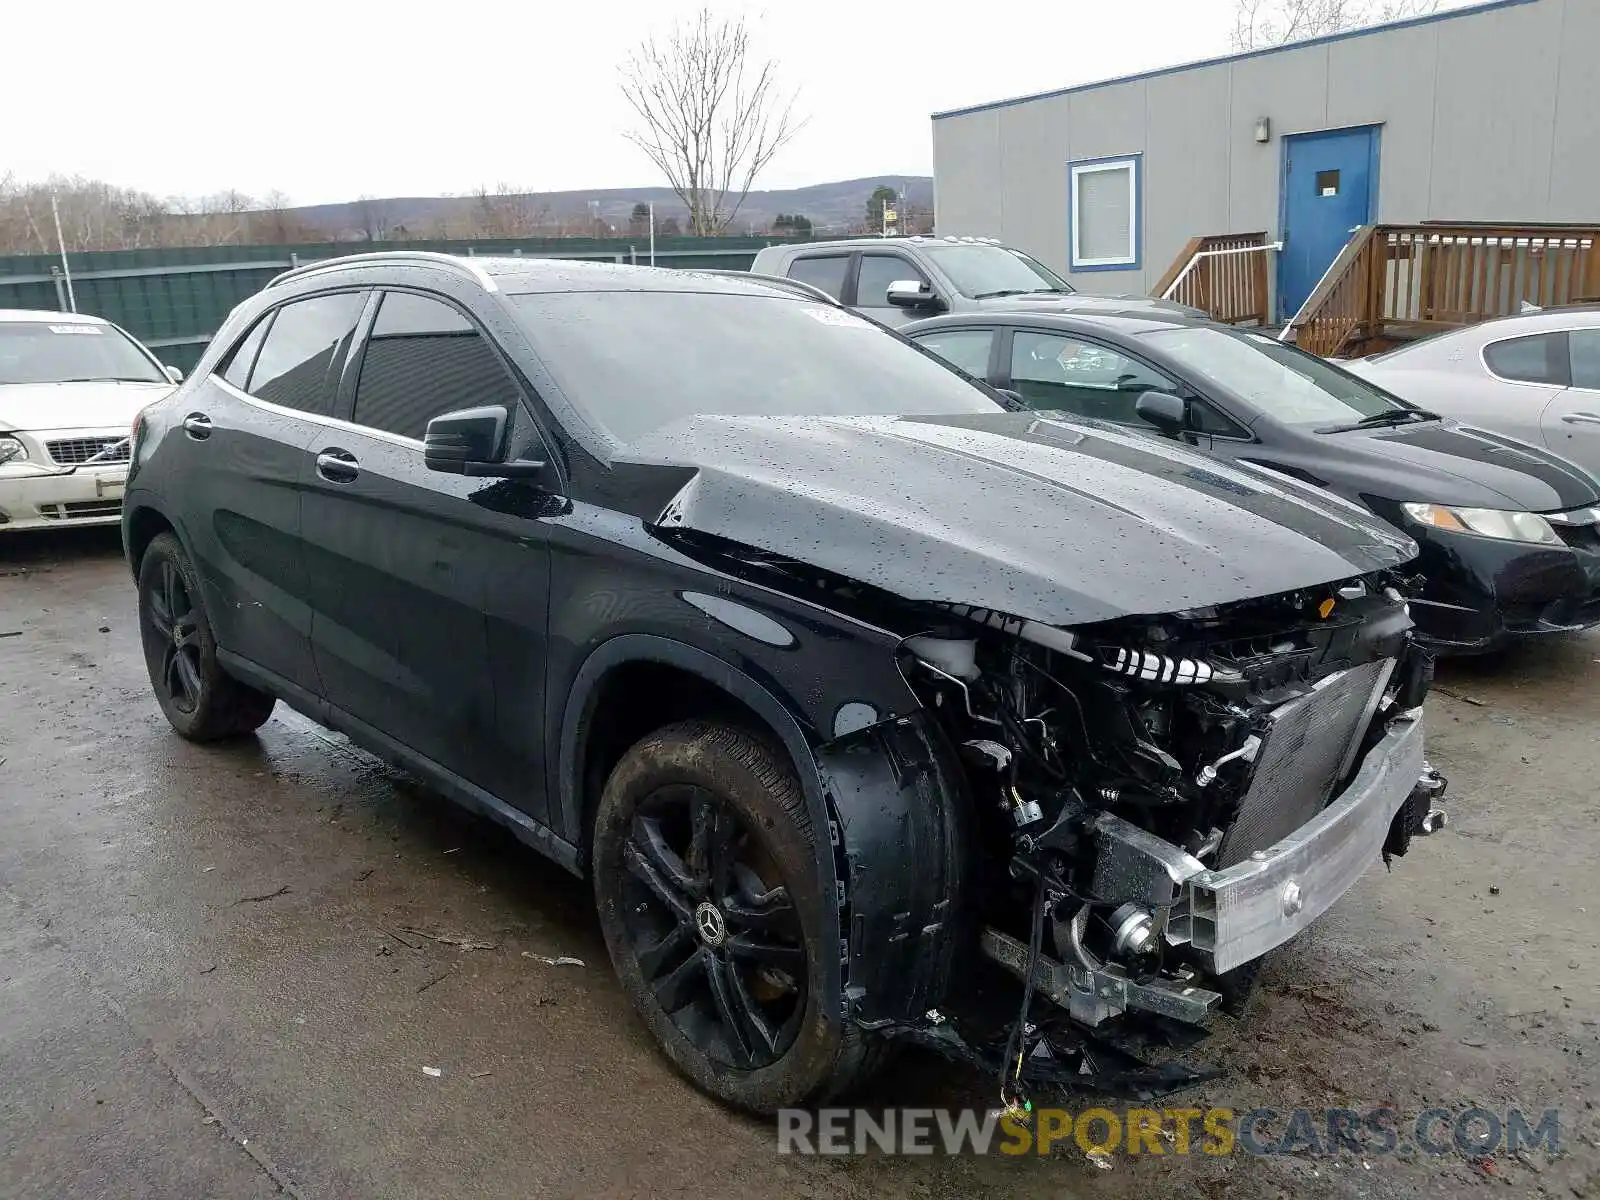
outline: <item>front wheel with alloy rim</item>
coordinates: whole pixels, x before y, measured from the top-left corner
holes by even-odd
[[[165,532],[152,540],[139,563],[138,594],[141,640],[153,691],[168,721],[181,736],[194,741],[208,741],[251,733],[270,717],[275,699],[230,677],[217,662],[215,639],[203,606],[197,573],[176,536]]]
[[[663,728],[632,747],[613,770],[598,806],[594,834],[594,882],[602,929],[624,991],[671,1061],[698,1086],[727,1103],[761,1114],[827,1097],[858,1083],[876,1064],[879,1051],[856,1031],[828,1025],[818,966],[837,940],[828,936],[816,880],[815,847],[802,793],[786,759],[766,742],[739,728],[705,722],[689,722]]]

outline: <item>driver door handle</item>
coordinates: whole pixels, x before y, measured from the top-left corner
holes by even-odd
[[[1561,419],[1564,423],[1573,424],[1589,424],[1600,425],[1600,415],[1587,412],[1576,412],[1562,415]]]
[[[353,481],[359,476],[359,465],[354,455],[347,451],[336,448],[329,448],[317,454],[315,464],[318,475],[329,482],[340,483],[348,483]]]
[[[183,428],[188,436],[195,440],[204,440],[210,436],[212,429],[212,423],[208,417],[202,413],[195,412],[187,415],[182,422]]]

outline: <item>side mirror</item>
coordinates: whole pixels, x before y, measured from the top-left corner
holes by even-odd
[[[890,283],[887,292],[887,300],[891,306],[914,309],[941,309],[942,305],[928,283],[918,280],[898,280]]]
[[[1175,437],[1187,430],[1187,405],[1183,398],[1170,393],[1157,391],[1146,391],[1137,398],[1134,410],[1140,418],[1164,434]]]
[[[544,469],[545,463],[527,460],[505,461],[506,444],[510,423],[509,411],[503,406],[489,406],[446,413],[429,421],[424,438],[424,461],[428,469],[448,473],[478,477],[516,478],[536,475]]]
[[[174,366],[163,364],[163,370],[169,380],[174,384],[181,384],[184,378],[184,373],[178,368]]]

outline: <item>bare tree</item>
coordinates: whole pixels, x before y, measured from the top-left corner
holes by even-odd
[[[474,193],[472,210],[463,231],[465,236],[495,239],[513,239],[537,236],[548,223],[548,206],[537,204],[526,190],[501,182],[492,189],[481,187]]]
[[[690,232],[697,236],[717,235],[731,224],[757,176],[804,123],[793,116],[796,95],[782,90],[774,60],[752,60],[749,33],[743,18],[718,19],[704,8],[693,19],[674,26],[664,39],[648,38],[633,51],[621,68],[621,89],[641,124],[626,136],[658,167],[688,210]]]
[[[370,242],[386,241],[389,237],[391,221],[387,202],[370,194],[362,194],[355,202],[355,214],[360,223],[366,240]]]
[[[1237,0],[1234,29],[1231,38],[1234,49],[1242,51],[1297,41],[1380,23],[1433,13],[1440,7],[1440,0]]]

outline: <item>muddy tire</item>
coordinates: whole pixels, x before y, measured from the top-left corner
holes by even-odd
[[[176,536],[165,532],[152,540],[140,562],[137,584],[141,639],[153,691],[168,721],[183,738],[203,743],[252,733],[270,717],[275,699],[229,676],[216,661],[216,642],[204,609],[198,575]]]
[[[613,770],[598,806],[593,839],[593,877],[601,925],[618,979],[633,1006],[673,1064],[698,1087],[732,1106],[763,1114],[836,1095],[861,1083],[879,1063],[884,1049],[853,1030],[832,1030],[825,1018],[821,963],[835,945],[816,884],[816,844],[799,784],[783,754],[740,728],[698,721],[665,727],[631,747]]]

